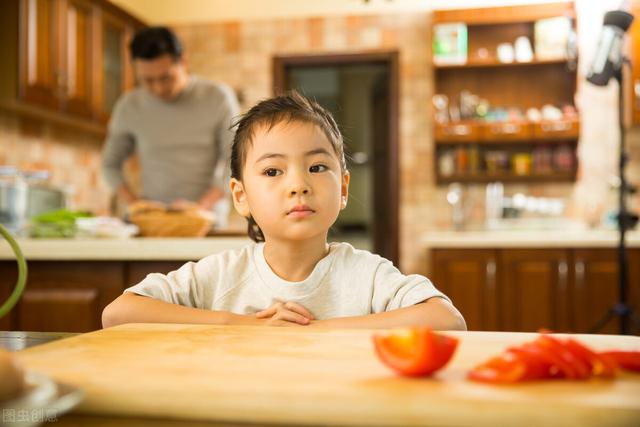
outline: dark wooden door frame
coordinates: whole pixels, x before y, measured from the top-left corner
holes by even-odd
[[[388,85],[389,89],[388,128],[388,146],[383,171],[384,193],[377,192],[374,198],[374,205],[383,206],[389,211],[383,216],[383,223],[375,222],[374,239],[374,247],[377,251],[381,248],[381,255],[392,261],[397,267],[399,263],[399,184],[398,126],[399,106],[399,80],[398,51],[379,51],[378,52],[317,55],[275,56],[273,60],[273,94],[281,94],[288,86],[286,68],[294,66],[311,66],[358,65],[374,63],[381,63],[387,65],[389,69]],[[384,198],[385,203],[375,203],[380,197]],[[374,191],[380,190],[374,186]]]

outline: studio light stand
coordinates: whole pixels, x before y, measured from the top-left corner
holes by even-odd
[[[606,86],[610,78],[614,77],[618,84],[619,142],[619,173],[618,216],[617,220],[619,233],[618,250],[618,300],[588,332],[596,333],[614,318],[620,318],[620,334],[630,334],[634,331],[640,331],[640,319],[628,303],[629,287],[628,262],[625,241],[626,231],[633,228],[638,221],[638,216],[627,210],[626,201],[627,195],[635,192],[635,188],[626,183],[625,168],[628,158],[625,149],[626,130],[624,120],[624,102],[623,75],[624,67],[631,63],[622,53],[623,36],[633,20],[633,16],[626,12],[618,10],[605,13],[603,33],[601,35],[598,51],[589,76],[588,81],[599,86]]]

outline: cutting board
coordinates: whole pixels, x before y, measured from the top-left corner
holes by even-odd
[[[85,390],[86,398],[76,411],[82,413],[260,423],[334,425],[472,425],[476,426],[521,425],[623,426],[640,425],[640,374],[622,373],[614,381],[594,380],[581,382],[555,381],[505,386],[495,386],[470,382],[464,378],[470,368],[509,346],[533,339],[536,334],[479,332],[450,333],[460,338],[460,345],[450,364],[433,378],[414,379],[399,377],[379,362],[373,351],[371,336],[376,331],[320,329],[309,327],[282,328],[192,325],[130,324],[77,336],[35,347],[16,353],[27,368],[48,374],[58,380],[78,386]],[[597,349],[640,349],[640,337],[593,335],[579,335],[579,339]]]

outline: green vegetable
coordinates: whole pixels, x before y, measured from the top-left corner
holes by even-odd
[[[0,234],[8,241],[14,252],[18,265],[18,277],[16,285],[13,291],[9,297],[0,307],[0,318],[7,314],[18,301],[25,287],[27,276],[27,267],[25,259],[18,245],[9,232],[0,223]]]
[[[31,225],[30,234],[32,237],[47,238],[58,238],[71,237],[75,236],[76,230],[76,226],[75,222],[77,218],[92,217],[92,213],[81,211],[74,211],[64,209],[47,212],[31,218]]]

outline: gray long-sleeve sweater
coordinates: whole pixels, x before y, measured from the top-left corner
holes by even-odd
[[[114,190],[124,182],[122,167],[125,160],[136,150],[139,154],[141,170],[142,197],[167,203],[180,199],[196,201],[212,186],[227,190],[230,151],[234,133],[230,128],[233,118],[240,112],[234,92],[229,87],[190,75],[189,83],[175,100],[168,102],[158,98],[141,88],[136,89],[120,98],[113,111],[103,152],[102,166],[104,177]]]

